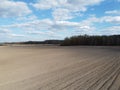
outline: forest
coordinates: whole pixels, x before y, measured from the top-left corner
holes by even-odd
[[[120,35],[108,35],[110,36],[105,35],[99,36],[101,35],[96,35],[92,36],[88,35],[81,35],[77,36],[73,36],[68,38],[68,37],[64,39],[66,40],[63,40],[62,44],[61,42],[61,46],[67,46],[80,45],[84,45],[99,46],[119,46],[120,44]]]

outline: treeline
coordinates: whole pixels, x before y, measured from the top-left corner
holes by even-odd
[[[3,46],[3,44],[0,44],[0,46]]]
[[[47,40],[43,41],[30,41],[24,42],[20,42],[20,44],[60,44],[64,41],[62,40]]]
[[[79,45],[85,45],[100,46],[119,46],[120,44],[120,35],[116,35],[104,36],[93,36],[85,35],[82,35],[78,36],[73,36],[69,38],[65,38],[65,39],[61,44],[62,46],[66,46]]]

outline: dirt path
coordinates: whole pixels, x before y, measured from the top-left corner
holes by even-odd
[[[85,46],[77,47],[69,47],[49,46],[40,46],[42,47],[36,46],[1,46],[0,49],[0,90],[120,90],[120,47],[83,47]]]

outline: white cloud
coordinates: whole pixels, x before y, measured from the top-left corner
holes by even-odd
[[[67,7],[73,10],[73,9],[77,11],[86,11],[88,5],[89,6],[96,5],[102,2],[104,0],[88,0],[90,1],[82,0],[67,0],[67,6],[65,7]]]
[[[59,9],[55,9],[52,14],[52,16],[53,16],[55,20],[66,20],[74,18],[73,17],[69,10],[68,9],[64,9],[60,8]]]
[[[38,35],[40,35],[51,36],[49,37],[54,36],[61,36],[56,33],[52,31],[43,31],[45,32],[39,31],[27,31],[27,34]]]
[[[105,16],[100,19],[102,22],[114,23],[115,24],[120,24],[120,16]]]
[[[32,4],[35,8],[40,9],[48,9],[53,8],[59,6],[59,4],[58,0],[51,0],[53,1],[49,0],[40,0],[37,2],[38,3]]]
[[[44,32],[38,31],[27,31],[28,34],[41,34],[39,35],[44,34]]]
[[[0,3],[0,17],[5,17],[3,18],[10,17],[14,17],[26,15],[31,13],[32,12],[28,7],[26,3],[18,1],[17,2],[8,0],[2,0]]]
[[[74,22],[61,20],[60,22],[60,20],[56,21],[49,19],[37,20],[23,23],[17,24],[8,25],[2,26],[2,28],[9,29],[16,29],[14,28],[20,29],[24,31],[31,31],[37,34],[37,33],[42,34],[41,32],[37,32],[42,30],[47,31],[45,30],[49,31],[52,31],[57,32],[71,29],[76,30],[80,30],[84,31],[88,32],[86,31],[91,31],[96,29],[94,25],[94,23],[104,23],[102,22],[110,23],[119,24],[120,22],[120,17],[118,16],[106,16],[99,18],[95,18],[97,17],[93,16],[89,18],[80,22]]]
[[[86,6],[88,6],[95,5],[100,3],[104,0],[94,0],[90,1],[92,0],[87,1],[83,0],[51,0],[53,1],[49,0],[37,0],[39,1],[34,4],[31,4],[38,9],[46,9],[61,8],[65,8],[70,9],[70,7],[73,11],[73,9],[79,11],[85,11],[86,9],[85,10]]]
[[[88,0],[90,1],[82,0],[51,0],[53,1],[49,0],[37,0],[39,1],[33,4],[32,5],[36,8],[42,10],[46,10],[51,9],[53,10],[52,14],[54,19],[57,20],[65,20],[74,18],[74,14],[72,13],[80,12],[84,12],[86,11],[88,6],[96,5],[102,2],[103,1],[105,0]]]
[[[11,32],[7,29],[0,28],[0,35],[6,35],[10,33]]]
[[[40,35],[44,37],[47,36],[45,37],[50,37],[54,36],[55,39],[55,37],[59,38],[58,37],[62,38],[66,36],[74,35],[79,34],[77,35],[82,34],[103,34],[107,33],[109,34],[116,33],[118,32],[119,34],[120,27],[116,26],[112,27],[106,27],[101,29],[96,27],[95,24],[96,23],[105,23],[103,22],[109,23],[107,24],[113,23],[117,25],[118,25],[119,22],[120,24],[120,19],[119,19],[120,17],[118,16],[105,16],[100,18],[94,17],[96,16],[92,16],[87,19],[79,22],[75,22],[63,20],[57,20],[59,21],[55,20],[47,19],[37,20],[21,23],[11,24],[13,25],[7,25],[1,26],[1,30],[11,30],[12,32],[12,29],[21,30],[21,32],[25,34],[25,36],[38,35]],[[9,37],[11,34],[11,37],[24,37],[24,35],[18,34],[20,35],[9,33]]]
[[[56,21],[48,19],[44,19],[42,20],[38,20],[30,22],[20,23],[22,24],[17,24],[1,26],[1,28],[11,29],[11,30],[13,29],[22,30],[20,31],[25,32],[29,34],[38,34],[50,36],[50,35],[57,36],[59,35],[59,32],[61,32],[65,33],[67,31],[68,33],[70,29],[73,30],[77,30],[79,29],[85,31],[89,31],[93,29],[93,28],[94,27],[89,24],[87,24],[83,22],[78,22],[62,21]]]
[[[7,35],[10,37],[25,37],[25,35],[19,34],[14,34],[12,33]]]
[[[109,27],[108,27],[104,29],[103,29],[101,33],[105,32],[103,33],[105,34],[109,34],[107,35],[112,34],[112,35],[116,34],[120,34],[120,26],[111,26]]]
[[[110,11],[106,11],[105,14],[109,14],[116,15],[120,15],[120,10],[112,10]]]
[[[5,25],[1,26],[1,28],[12,29],[10,30],[15,29],[20,30],[24,32],[27,31],[31,31],[44,30],[48,30],[51,26],[52,24],[53,26],[53,21],[52,21],[48,19],[44,19],[42,20],[38,20],[21,23],[18,23],[9,25]]]
[[[114,31],[117,32],[115,33],[120,32],[120,26],[114,26],[107,28],[109,31]]]
[[[49,19],[44,19],[42,20],[36,20],[28,22],[22,23],[18,23],[10,25],[5,25],[1,27],[12,28],[35,28],[36,29],[38,27],[47,27],[47,25],[50,25],[54,23]],[[37,26],[37,27],[36,28],[36,26]]]
[[[79,23],[78,22],[74,22],[64,21],[56,21],[55,25],[66,26],[71,27],[75,26],[79,26]]]
[[[25,22],[37,20],[37,16],[33,15],[29,15],[31,16],[23,16],[19,17],[15,20],[20,21],[21,21]]]
[[[10,29],[3,27],[5,28],[0,27],[0,35],[5,36],[8,38],[11,37],[25,37],[25,35],[19,34],[14,34]]]
[[[101,23],[105,22],[109,24],[112,23],[118,25],[116,24],[120,24],[120,16],[105,16],[97,18],[98,17],[92,16],[87,19],[82,21],[83,24],[83,22],[87,24],[85,25],[96,23]]]

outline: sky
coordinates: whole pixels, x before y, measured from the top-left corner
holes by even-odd
[[[51,39],[57,39],[61,40],[65,38],[66,37],[68,37],[76,35],[82,35],[86,34],[91,35],[109,35],[120,34],[120,0],[0,0],[0,42],[9,42],[30,41],[41,41]]]

